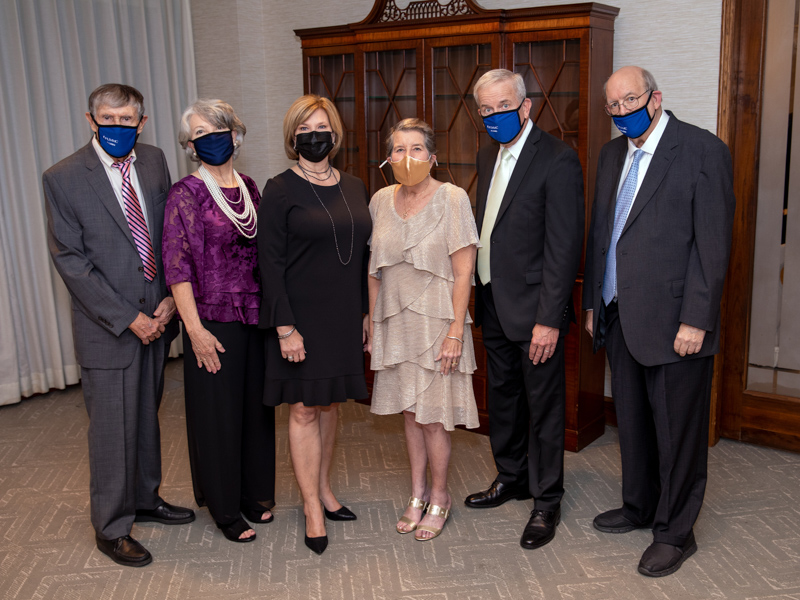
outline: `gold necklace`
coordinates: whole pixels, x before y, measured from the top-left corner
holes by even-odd
[[[407,207],[405,211],[403,212],[402,217],[403,220],[407,219],[412,207],[407,205],[409,205],[408,198],[408,193],[404,191],[404,203]],[[428,183],[422,193],[418,194],[417,198],[424,198],[430,186],[431,179],[429,174],[428,176]],[[405,190],[405,186],[402,188]]]

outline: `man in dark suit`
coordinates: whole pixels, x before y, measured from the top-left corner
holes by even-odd
[[[623,507],[597,515],[593,525],[602,532],[621,533],[652,527],[653,541],[640,560],[638,571],[648,577],[673,574],[697,548],[692,529],[701,507],[706,484],[710,394],[714,355],[720,348],[720,303],[729,254],[735,202],[732,187],[732,168],[729,150],[714,134],[680,121],[661,106],[662,96],[651,73],[637,67],[624,67],[613,74],[606,84],[606,109],[624,135],[606,144],[599,156],[595,194],[586,258],[584,297],[587,331],[592,334],[595,351],[605,344],[611,369],[613,396],[618,420],[622,468]]]
[[[526,550],[540,547],[552,541],[560,516],[560,505],[563,494],[563,469],[565,401],[564,338],[574,317],[572,294],[580,258],[584,229],[584,203],[582,170],[576,153],[562,141],[539,129],[529,117],[531,106],[522,77],[502,68],[485,73],[475,85],[474,94],[489,135],[499,143],[483,147],[478,154],[477,226],[481,234],[477,262],[478,283],[476,291],[475,322],[481,327],[488,358],[488,405],[491,444],[498,475],[487,490],[467,496],[466,505],[477,509],[498,506],[510,499],[534,498],[534,508],[520,540]]]
[[[90,94],[86,117],[94,134],[90,143],[46,171],[42,177],[48,217],[48,238],[52,258],[72,297],[75,351],[81,367],[83,393],[90,421],[88,435],[89,442],[91,518],[98,548],[120,565],[139,567],[151,563],[151,553],[129,535],[134,521],[185,523],[195,520],[193,511],[165,503],[158,494],[161,478],[160,434],[157,413],[161,398],[168,344],[176,336],[175,305],[166,288],[161,257],[161,242],[165,203],[171,182],[164,154],[156,147],[135,143],[146,121],[142,95],[133,87],[108,83]]]

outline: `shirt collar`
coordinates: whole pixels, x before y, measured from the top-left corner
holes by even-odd
[[[666,110],[662,110],[661,116],[656,126],[641,148],[637,148],[631,139],[628,139],[628,156],[632,157],[635,151],[639,149],[652,156],[655,152],[659,142],[667,125],[669,118]]]
[[[110,168],[120,159],[115,159],[106,152],[99,143],[95,134],[92,138],[92,144],[99,158],[104,165]],[[131,164],[135,163],[136,159],[136,153],[133,149],[129,155],[132,159]]]

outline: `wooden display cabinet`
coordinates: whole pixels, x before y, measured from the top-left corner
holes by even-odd
[[[433,168],[436,179],[453,183],[468,191],[474,210],[477,184],[475,157],[481,145],[490,143],[471,93],[475,82],[485,71],[503,67],[523,75],[532,105],[531,116],[540,128],[566,141],[577,151],[583,168],[586,194],[586,227],[588,231],[597,157],[602,146],[610,137],[611,126],[603,110],[602,86],[612,71],[614,21],[619,9],[607,5],[588,3],[507,10],[485,10],[473,0],[452,0],[445,5],[436,0],[413,0],[402,10],[391,0],[377,0],[369,16],[361,23],[295,31],[302,41],[305,92],[331,97],[343,118],[346,141],[334,161],[336,167],[362,178],[371,194],[394,182],[390,168],[379,169],[387,154],[385,140],[391,125],[406,117],[424,118],[436,132],[438,167]],[[601,435],[604,429],[604,354],[592,355],[590,339],[580,323],[573,326],[566,340],[567,403],[566,408],[566,448],[576,452]],[[486,402],[486,362],[480,329],[473,329],[478,367],[473,379],[483,433],[489,432]],[[583,259],[573,294],[576,310],[580,311],[583,281]]]

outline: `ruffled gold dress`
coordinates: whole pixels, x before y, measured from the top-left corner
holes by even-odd
[[[421,211],[403,221],[393,205],[396,186],[387,187],[375,193],[370,204],[373,225],[369,274],[380,279],[381,284],[373,316],[374,333],[371,367],[375,374],[370,411],[376,414],[394,414],[406,411],[414,412],[416,421],[423,424],[439,422],[449,431],[459,424],[474,429],[479,423],[471,377],[476,368],[469,313],[466,314],[462,353],[456,372],[443,377],[435,359],[454,319],[453,298],[454,278],[450,254],[469,245],[481,246],[468,196],[461,188],[445,182]]]

